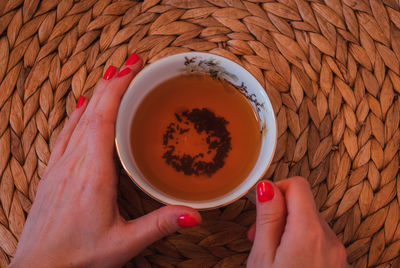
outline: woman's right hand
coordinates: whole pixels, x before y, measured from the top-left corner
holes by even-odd
[[[256,223],[252,226],[248,232],[248,236],[254,243],[247,262],[247,267],[298,267],[317,268],[322,267],[326,268],[331,267],[349,267],[346,258],[345,248],[328,225],[320,216],[316,208],[311,190],[307,181],[303,178],[295,177],[275,183],[268,181],[262,181],[257,186],[257,214]]]

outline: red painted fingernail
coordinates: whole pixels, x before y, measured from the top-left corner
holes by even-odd
[[[193,227],[198,225],[199,223],[196,218],[195,218],[189,214],[184,214],[184,215],[179,216],[177,221],[179,225],[180,226],[184,228]]]
[[[84,103],[86,99],[84,96],[80,96],[77,102],[76,107],[76,108],[80,108]]]
[[[126,68],[122,70],[117,74],[116,78],[117,77],[121,77],[126,75],[130,73],[131,71],[131,69],[130,68]]]
[[[125,63],[125,65],[131,65],[135,63],[139,60],[139,56],[135,53],[132,53],[128,58]]]
[[[257,186],[257,194],[259,202],[266,202],[272,200],[274,196],[274,190],[272,184],[268,182],[264,181],[261,181]]]
[[[117,68],[112,65],[110,65],[107,69],[105,73],[104,74],[103,79],[105,80],[109,80],[114,76],[117,71]]]

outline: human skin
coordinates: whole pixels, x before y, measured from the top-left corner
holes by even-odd
[[[152,243],[181,228],[197,225],[202,221],[197,210],[181,206],[166,206],[140,218],[130,221],[125,221],[120,214],[117,205],[117,177],[114,159],[114,126],[120,100],[133,77],[142,68],[142,59],[134,55],[127,59],[128,65],[124,66],[118,75],[116,68],[106,72],[104,78],[100,80],[90,101],[81,98],[77,108],[58,137],[44,175],[39,184],[37,194],[19,241],[15,257],[10,267],[114,267],[122,265]]]
[[[248,268],[263,267],[294,267],[299,268],[303,267],[312,268],[317,268],[321,267],[328,268],[349,267],[345,250],[343,245],[325,221],[321,218],[315,205],[312,193],[309,184],[304,178],[298,177],[283,180],[276,183],[265,181],[260,182],[257,187],[257,210],[256,223],[252,226],[248,232],[249,239],[254,242],[247,264]]]
[[[117,113],[120,100],[130,82],[142,66],[142,60],[133,53],[119,72],[114,67],[107,70],[103,78],[98,83],[90,101],[80,97],[78,104],[57,140],[44,175],[39,185],[36,197],[21,235],[15,256],[10,267],[119,267],[135,256],[152,243],[182,228],[192,227],[201,223],[201,216],[196,210],[181,206],[166,206],[142,217],[129,221],[124,220],[119,213],[117,202],[117,177],[114,159],[114,132]],[[258,184],[257,219],[255,224],[248,232],[249,239],[254,242],[248,261],[248,267],[348,267],[344,248],[330,228],[320,217],[314,203],[310,188],[306,180],[301,178],[292,178],[275,183],[263,181]]]

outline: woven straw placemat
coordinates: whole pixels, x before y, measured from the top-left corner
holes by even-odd
[[[80,94],[90,97],[94,86],[108,65],[121,66],[129,53],[136,52],[148,63],[171,54],[189,51],[205,51],[227,57],[243,65],[263,84],[273,104],[278,123],[278,144],[273,163],[265,177],[276,181],[296,174],[308,178],[319,210],[346,246],[349,260],[355,267],[400,265],[399,181],[400,59],[400,3],[395,0],[282,0],[278,1],[260,0],[150,0],[142,2],[102,0],[43,0],[10,0],[0,2],[0,249],[0,266],[5,267],[12,257],[40,180],[49,158],[55,139],[73,110]],[[205,223],[198,227],[182,231],[154,244],[133,260],[126,267],[244,267],[251,245],[244,234],[255,218],[255,207],[244,198],[227,207],[203,213]],[[122,214],[128,218],[137,217],[157,208],[160,204],[146,197],[121,171],[120,204]]]

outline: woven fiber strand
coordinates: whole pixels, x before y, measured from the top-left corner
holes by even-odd
[[[48,161],[55,139],[73,110],[80,95],[90,97],[95,84],[109,65],[121,66],[130,53],[137,52],[147,64],[167,55],[189,51],[205,51],[224,56],[241,64],[255,76],[265,88],[273,104],[278,124],[278,145],[273,162],[265,178],[277,181],[292,175],[301,175],[308,178],[319,210],[347,248],[348,260],[356,267],[378,266],[383,267],[400,267],[399,183],[400,103],[400,3],[395,0],[284,0],[278,1],[258,0],[150,0],[142,2],[101,0],[74,1],[70,0],[10,0],[0,2],[0,267],[5,267],[15,253],[17,242],[34,198],[38,184]],[[125,267],[244,267],[251,245],[244,234],[255,218],[255,207],[244,198],[224,208],[203,213],[204,223],[199,227],[183,230],[152,245]],[[126,218],[138,217],[161,206],[137,189],[125,174],[121,172],[119,205],[122,213]]]

